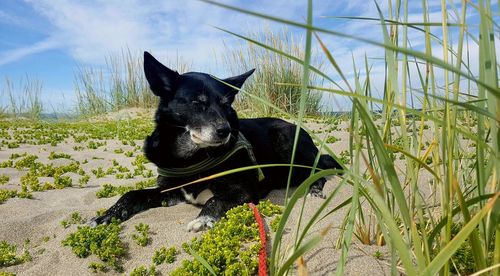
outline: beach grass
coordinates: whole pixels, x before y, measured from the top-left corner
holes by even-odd
[[[500,169],[499,149],[500,95],[494,38],[499,29],[493,20],[490,1],[481,1],[477,4],[461,1],[460,7],[441,2],[442,21],[430,23],[428,1],[422,0],[421,22],[408,22],[408,1],[388,1],[389,10],[382,12],[376,2],[372,5],[379,11],[379,18],[348,18],[359,21],[366,20],[378,22],[383,35],[378,41],[315,26],[312,21],[312,1],[308,1],[308,14],[306,22],[286,19],[207,0],[205,2],[233,11],[304,29],[305,37],[303,55],[291,56],[271,41],[256,41],[252,36],[225,31],[301,65],[303,76],[300,82],[282,83],[283,86],[300,88],[299,109],[290,112],[264,97],[252,97],[280,114],[288,114],[299,126],[303,123],[308,92],[312,89],[347,97],[353,102],[350,116],[351,136],[350,142],[351,164],[339,185],[350,185],[353,189],[352,199],[342,204],[349,209],[341,228],[342,235],[337,245],[343,254],[336,266],[336,275],[343,275],[353,235],[368,243],[387,244],[390,248],[391,274],[426,275],[481,272],[499,275],[500,242],[498,222],[500,215],[498,176]],[[320,176],[334,175],[339,172],[325,170],[315,172],[299,187],[288,201],[274,239],[270,263],[272,276],[287,274],[294,266],[295,261],[319,244],[322,238],[328,234],[328,229],[316,234],[306,232],[318,221],[319,215],[291,220],[288,216],[293,208],[304,208],[307,199],[298,200],[310,184]],[[321,41],[327,36],[352,39],[385,50],[385,81],[382,97],[373,97],[370,79],[370,65],[367,60],[353,60],[354,78],[347,79],[345,69],[339,68],[333,51]],[[309,83],[311,76],[328,75],[311,65],[312,40],[317,42],[342,83],[342,87],[331,89],[328,83],[321,85]],[[408,36],[408,28],[419,30],[426,46],[422,49],[412,49]],[[297,229],[293,246],[284,246],[283,233],[285,226]],[[467,9],[473,10],[480,15],[479,27],[467,22]],[[473,260],[461,260],[456,253],[464,248],[472,251]],[[422,176],[425,171],[431,176],[427,181],[432,192],[426,196],[423,190]],[[478,56],[480,68],[471,68],[468,56]],[[376,219],[365,221],[366,203]],[[403,169],[396,166],[396,153],[406,161]],[[426,128],[432,129],[433,137],[425,137],[423,133]],[[410,104],[410,99],[420,101],[418,108]],[[441,45],[441,53],[433,52],[435,45]],[[374,111],[380,111],[381,118],[376,122]],[[330,194],[327,199],[332,200],[336,194]],[[471,266],[462,267],[468,261]]]

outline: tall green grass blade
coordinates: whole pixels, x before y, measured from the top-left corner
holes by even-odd
[[[312,31],[308,28],[306,30],[305,53],[304,61],[303,66],[303,76],[301,86],[301,94],[299,106],[298,119],[295,132],[294,139],[294,143],[292,149],[290,164],[291,164],[289,171],[287,184],[285,194],[285,205],[286,205],[288,198],[289,187],[291,182],[293,167],[292,165],[295,161],[295,157],[299,140],[299,136],[301,128],[303,121],[304,114],[306,101],[306,95],[307,87],[309,83],[309,67],[311,59],[311,53]],[[308,0],[307,17],[307,26],[312,26],[312,0]]]
[[[441,179],[437,173],[422,160],[417,157],[413,155],[407,151],[396,146],[388,144],[385,144],[385,147],[393,151],[399,152],[403,154],[407,157],[418,163],[418,165],[422,167],[428,171],[430,173],[439,181],[441,181]]]
[[[470,235],[469,241],[471,244],[474,261],[475,261],[476,271],[483,270],[486,266],[486,261],[482,250],[482,246],[481,242],[479,238],[477,229],[474,229]],[[471,216],[469,211],[467,208],[463,194],[459,185],[455,180],[453,183],[453,189],[455,189],[459,203],[460,208],[462,212],[465,224],[471,220]]]
[[[338,185],[327,197],[320,206],[309,219],[308,223],[306,224],[302,230],[302,234],[300,236],[297,241],[297,243],[299,246],[308,233],[309,229],[317,222],[320,221],[317,219],[325,209],[330,203],[338,192],[345,184],[348,181],[345,177]]]
[[[416,26],[442,26],[443,22],[402,22],[394,20],[384,19],[384,22],[389,25],[397,25],[406,26],[420,31],[424,31],[423,29],[415,27]],[[380,21],[380,19],[378,18],[367,17],[357,16],[323,16],[326,18],[348,19],[359,20],[376,21]],[[447,23],[448,26],[460,27],[462,26],[461,24],[453,23]]]
[[[315,86],[309,86],[309,88],[313,89],[350,97],[358,99],[364,99],[371,102],[383,104],[387,101],[380,99],[363,95],[360,95],[346,91],[327,88]],[[441,127],[444,123],[442,121],[439,117],[417,109],[412,109],[405,106],[394,103],[393,102],[392,107],[400,110],[405,109],[408,114],[419,116],[423,119],[429,120]],[[485,148],[492,149],[484,140],[479,140],[476,135],[468,131],[460,125],[450,126],[469,139],[484,146]],[[484,110],[480,110],[476,107],[467,104],[461,103],[455,103],[458,105],[462,105],[466,108],[463,110],[472,110],[489,117],[494,115]],[[429,96],[437,99],[441,99],[445,100],[446,99],[436,95],[429,95]],[[295,84],[282,84],[285,85],[297,85]],[[450,98],[449,102],[454,102]],[[432,111],[438,111],[437,109]],[[312,137],[315,134],[311,134]],[[329,150],[326,147],[325,150]]]
[[[279,254],[278,249],[284,232],[284,228],[288,220],[292,210],[296,203],[301,197],[305,196],[310,187],[313,183],[321,178],[329,175],[333,175],[337,174],[340,170],[328,169],[317,172],[308,178],[300,185],[299,185],[290,198],[288,202],[283,211],[282,217],[276,231],[275,236],[273,243],[270,259],[276,262],[279,258],[278,259]],[[279,269],[279,264],[271,262],[270,265],[270,275],[274,275]]]
[[[371,120],[366,110],[361,106],[357,100],[354,100],[354,104],[359,112],[361,119],[365,122],[365,126],[370,137],[373,143],[373,146],[381,169],[387,181],[390,186],[398,204],[399,209],[406,226],[410,225],[411,220],[410,217],[410,211],[409,211],[405,196],[402,190],[396,171],[395,171],[393,162],[385,150],[385,146],[381,139],[376,127]]]
[[[279,275],[284,275],[288,272],[287,271],[291,269],[294,262],[296,260],[301,256],[318,245],[321,241],[326,233],[321,235],[313,237],[304,244],[295,250],[291,256],[287,258],[276,274],[276,275],[281,276]],[[328,230],[323,230],[326,231]],[[270,274],[273,275],[275,274]]]
[[[216,26],[213,27],[215,28],[232,35],[259,46],[268,50],[272,51],[298,63],[304,66],[304,61],[301,59],[287,53],[281,50],[277,49],[251,38],[233,32]],[[309,65],[311,71],[315,73],[336,85],[336,86],[340,88],[340,87],[334,80],[314,66]]]
[[[179,185],[175,187],[162,190],[162,193],[182,188],[191,185],[218,178],[228,175],[245,171],[249,170],[253,170],[262,168],[277,167],[290,167],[290,164],[263,164],[261,165],[256,165],[240,167],[235,169],[227,170],[223,172],[217,173],[204,177],[195,180],[184,184]],[[313,169],[322,170],[311,166],[306,166],[297,164],[292,164],[292,166],[299,168],[305,168],[313,170]],[[337,174],[342,173],[342,170],[333,170]]]
[[[394,220],[392,213],[385,205],[384,200],[372,186],[368,185],[366,187],[367,193],[367,197],[374,208],[375,208],[379,211],[382,218],[383,223],[386,225],[388,234],[387,238],[391,240],[391,245],[396,249],[399,254],[407,275],[417,275],[417,270],[416,272],[414,268],[412,259],[410,255],[411,250],[410,249],[401,235],[400,230],[398,226]],[[419,273],[418,275],[426,275],[428,274]]]
[[[427,240],[429,245],[427,246],[432,247],[432,244],[438,235],[441,230],[446,224],[446,220],[440,220],[434,227],[432,231],[429,235]],[[474,197],[464,202],[463,205],[466,208],[468,208],[486,200],[492,198],[496,195],[494,194],[487,194],[475,197]],[[454,216],[460,212],[462,207],[458,206],[454,208],[452,212],[453,216]]]
[[[228,9],[255,16],[277,22],[283,23],[289,25],[324,33],[346,38],[354,39],[358,41],[388,49],[397,52],[402,53],[419,58],[451,72],[458,73],[462,76],[474,82],[488,90],[496,97],[500,97],[500,90],[489,85],[464,72],[456,72],[456,69],[451,65],[446,63],[439,59],[427,54],[417,51],[406,49],[389,44],[382,43],[369,39],[353,35],[351,35],[326,29],[313,26],[309,26],[305,24],[268,15],[261,13],[251,11],[225,4],[210,0],[199,0],[204,2]]]
[[[422,273],[422,275],[436,275],[449,259],[455,252],[465,241],[474,230],[484,217],[490,212],[496,201],[500,193],[496,193],[490,201],[471,219],[449,243],[443,248],[439,252],[434,258],[431,262]]]
[[[210,274],[215,276],[217,275],[214,270],[206,260],[198,254],[190,247],[188,247],[190,254],[199,262],[210,272]]]

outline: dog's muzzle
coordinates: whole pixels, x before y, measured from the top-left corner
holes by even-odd
[[[197,145],[202,148],[215,147],[223,145],[229,142],[230,136],[230,127],[222,127],[218,128],[212,127],[203,127],[198,130],[194,129],[189,129],[188,128],[191,140]]]

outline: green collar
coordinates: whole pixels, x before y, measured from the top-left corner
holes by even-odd
[[[174,177],[187,177],[204,172],[213,168],[224,162],[237,152],[243,149],[247,151],[249,157],[254,165],[258,165],[254,154],[251,145],[241,132],[240,132],[237,140],[234,145],[232,149],[223,155],[215,157],[208,157],[202,161],[193,165],[187,167],[169,168],[162,168],[158,167],[158,175],[171,178]],[[258,180],[261,181],[264,179],[264,175],[261,169],[258,167]]]

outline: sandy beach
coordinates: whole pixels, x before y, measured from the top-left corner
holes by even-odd
[[[135,140],[136,145],[125,145],[117,139],[106,139],[104,145],[94,149],[74,150],[75,145],[86,144],[77,142],[71,137],[55,146],[20,144],[18,148],[9,149],[4,146],[0,152],[0,162],[8,161],[13,153],[36,155],[40,163],[67,164],[76,161],[80,162],[82,168],[90,177],[88,183],[80,187],[76,184],[82,176],[72,172],[65,174],[73,179],[73,187],[32,193],[32,199],[18,198],[11,198],[0,204],[0,212],[2,220],[0,227],[0,240],[17,245],[19,254],[25,242],[29,238],[28,248],[33,260],[18,265],[0,268],[0,271],[11,272],[17,275],[93,275],[87,267],[89,263],[98,261],[97,257],[79,258],[71,252],[71,248],[62,246],[61,242],[70,233],[76,231],[77,225],[71,225],[65,229],[61,224],[61,220],[68,220],[73,212],[78,212],[86,220],[93,218],[98,210],[109,207],[120,197],[97,198],[96,193],[106,182],[115,185],[130,185],[145,178],[138,175],[131,179],[117,179],[113,174],[97,178],[91,171],[101,167],[105,169],[116,163],[132,169],[134,158],[141,153],[142,140]],[[124,273],[128,274],[135,268],[141,265],[149,267],[154,251],[162,246],[168,247],[175,246],[180,249],[183,242],[190,241],[193,237],[203,235],[203,232],[195,233],[186,231],[186,226],[189,221],[195,218],[199,211],[198,207],[183,203],[172,207],[164,207],[147,210],[122,223],[123,227],[121,237],[127,248],[127,254],[123,260]],[[329,232],[319,246],[306,254],[304,259],[310,275],[326,275],[335,272],[341,251],[335,247],[343,220],[348,209],[344,208],[316,224],[311,232],[315,233],[329,227]],[[387,246],[364,245],[353,237],[345,274],[350,275],[388,275],[390,271],[390,258]],[[348,148],[348,138],[347,123],[339,123],[338,131],[321,132],[328,127],[321,123],[311,123],[307,125],[322,137],[327,134],[332,134],[339,140],[332,144],[327,144],[337,155]],[[0,188],[5,189],[19,190],[21,177],[26,173],[26,169],[0,168],[0,174],[9,176],[9,181]],[[135,225],[141,223],[149,224],[151,243],[144,247],[137,245],[131,238]],[[161,275],[168,275],[170,271],[179,266],[182,260],[191,257],[183,251],[172,264],[163,264],[157,267]],[[324,199],[307,197],[304,218],[310,217],[319,207]],[[290,244],[295,232],[295,221],[299,212],[298,207],[292,215],[287,227],[284,245]],[[326,210],[330,210],[352,195],[350,186],[344,186]],[[284,190],[272,191],[268,197],[273,203],[284,204]],[[326,195],[340,184],[340,177],[331,177],[325,187]],[[62,152],[70,155],[72,159],[49,159],[50,152]],[[151,170],[155,176],[155,166],[150,163],[145,163],[146,170]],[[129,157],[120,152],[133,151],[133,156]],[[112,270],[105,274],[111,275],[120,274]]]

